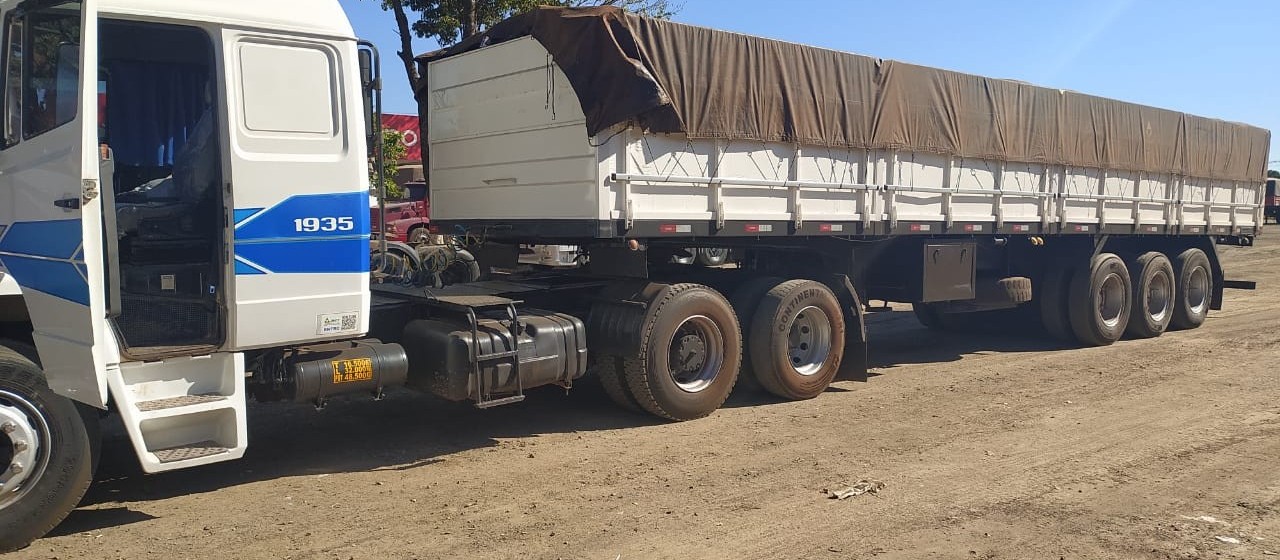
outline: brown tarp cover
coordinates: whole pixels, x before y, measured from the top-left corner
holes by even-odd
[[[983,77],[641,17],[616,8],[559,8],[543,7],[507,20],[450,48],[418,57],[422,64],[528,35],[543,44],[571,83],[586,115],[588,133],[594,136],[620,123],[633,123],[653,132],[683,133],[691,137],[789,142],[846,148],[900,149],[977,158],[1259,182],[1264,178],[1271,134],[1265,129],[1013,81]]]

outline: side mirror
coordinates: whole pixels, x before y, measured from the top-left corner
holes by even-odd
[[[364,117],[367,135],[372,140],[378,139],[380,131],[375,130],[375,91],[381,89],[375,71],[375,64],[373,52],[367,49],[360,49],[358,52],[361,84],[364,104]]]

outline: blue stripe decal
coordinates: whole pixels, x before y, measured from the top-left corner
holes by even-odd
[[[5,269],[18,283],[22,290],[29,290],[43,293],[88,307],[90,298],[82,247],[82,226],[80,220],[59,220],[42,222],[22,222],[0,227],[0,269]]]
[[[13,223],[0,241],[0,252],[68,260],[72,260],[83,242],[81,221],[77,220]]]
[[[5,255],[3,259],[3,265],[17,280],[23,290],[34,290],[86,306],[90,305],[88,284],[73,263],[65,261],[54,261],[10,255]]]
[[[237,257],[235,260],[235,275],[263,275],[268,273],[254,266],[243,259]]]
[[[370,235],[370,219],[369,196],[366,192],[350,193],[294,196],[237,224],[235,236],[237,241],[289,238],[322,238],[338,236]],[[323,230],[307,231],[299,227],[297,220],[315,219],[325,221]],[[338,220],[343,220],[345,224],[339,225]]]
[[[252,208],[250,209],[238,209],[234,210],[234,222],[237,226],[249,218],[259,213],[264,209],[260,208]]]
[[[251,262],[272,273],[298,274],[303,273],[364,273],[369,271],[370,253],[369,241],[364,238],[297,241],[263,242],[236,246],[236,258]]]
[[[266,273],[365,273],[369,271],[370,210],[368,192],[359,192],[294,196],[266,209],[235,209],[235,250],[237,275],[258,275]]]

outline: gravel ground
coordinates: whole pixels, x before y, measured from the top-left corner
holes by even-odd
[[[1065,349],[1037,338],[1002,335],[939,335],[920,328],[906,306],[872,317],[874,375],[868,383],[842,382],[810,402],[776,402],[758,395],[735,395],[723,410],[704,420],[674,425],[616,409],[596,387],[534,391],[525,403],[484,412],[402,391],[379,403],[361,399],[335,403],[322,412],[280,404],[253,407],[249,453],[241,462],[144,477],[119,434],[109,438],[98,479],[82,506],[52,534],[11,558],[299,558],[342,559],[457,558],[1144,558],[1280,558],[1280,384],[1273,366],[1280,361],[1280,241],[1268,237],[1256,248],[1223,250],[1229,278],[1259,280],[1259,291],[1228,291],[1226,305],[1200,329],[1093,349]],[[881,491],[842,500],[827,499],[822,490],[844,488],[863,479],[884,482]]]

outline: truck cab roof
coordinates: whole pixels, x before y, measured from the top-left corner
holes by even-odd
[[[239,27],[298,32],[302,33],[354,39],[355,35],[348,19],[337,0],[220,0],[208,2],[175,2],[171,0],[102,0],[99,4],[99,12],[104,15],[124,15],[150,18],[196,21]]]

